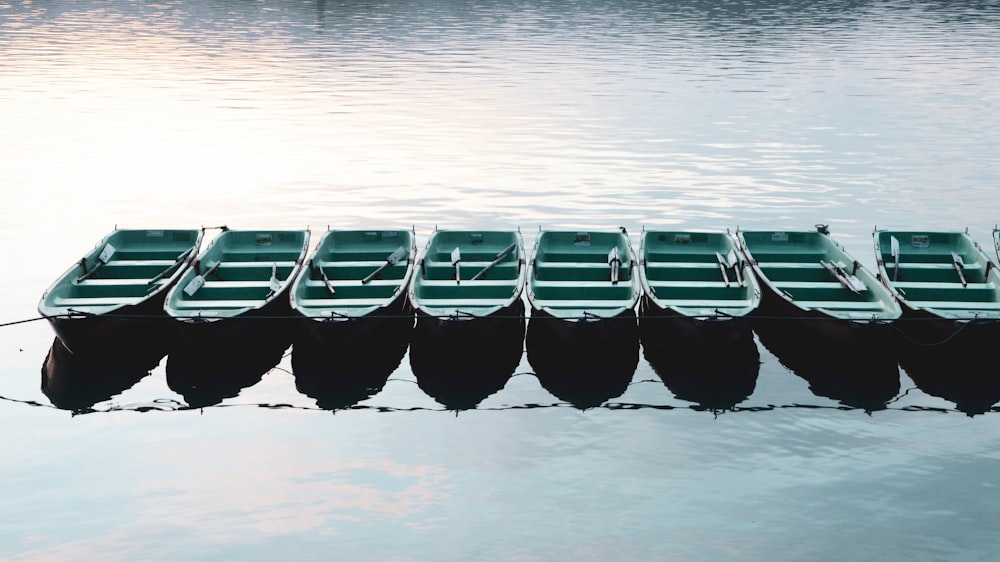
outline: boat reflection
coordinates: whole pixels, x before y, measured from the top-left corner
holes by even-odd
[[[461,317],[432,322],[419,315],[410,348],[410,366],[420,388],[429,396],[449,409],[460,410],[475,408],[482,400],[502,389],[515,371],[523,354],[525,325],[522,305],[509,316],[478,318],[467,320]]]
[[[382,390],[392,372],[398,368],[407,351],[411,329],[398,333],[391,341],[358,336],[341,339],[326,338],[322,340],[311,338],[306,334],[299,334],[293,343],[291,360],[296,389],[301,393],[315,400],[318,407],[330,410],[347,408],[373,396]]]
[[[661,344],[643,342],[643,355],[666,386],[678,399],[692,402],[705,409],[716,410],[730,409],[750,397],[755,388],[760,368],[760,355],[752,332],[748,331],[721,350],[714,345],[696,346],[684,342]]]
[[[76,412],[86,411],[99,402],[107,400],[134,386],[156,366],[165,354],[165,344],[160,350],[153,350],[151,346],[144,346],[143,353],[131,354],[126,350],[114,357],[88,355],[84,352],[71,353],[59,338],[55,338],[42,364],[41,371],[41,390],[55,407]]]
[[[169,388],[182,396],[189,407],[195,408],[215,405],[227,398],[238,396],[240,391],[258,383],[265,374],[277,365],[292,342],[291,330],[287,329],[287,323],[274,324],[266,319],[258,319],[251,328],[251,320],[245,320],[240,336],[231,346],[214,340],[213,345],[193,340],[189,340],[173,347],[168,356],[166,366],[166,377]]]
[[[992,348],[958,342],[936,346],[922,346],[907,345],[901,354],[900,364],[921,391],[954,403],[957,409],[971,416],[987,412],[1000,401],[1000,367],[992,357]]]
[[[571,332],[566,330],[563,319],[546,316],[532,317],[528,324],[526,340],[528,360],[542,387],[555,396],[580,409],[592,408],[623,394],[631,381],[638,364],[639,352],[639,341],[636,317],[609,319],[594,323],[578,322]]]
[[[800,329],[798,322],[787,320],[757,321],[753,325],[760,339],[761,344],[777,358],[779,362],[798,376],[806,380],[813,394],[839,401],[843,405],[862,409],[868,412],[885,409],[890,401],[899,394],[900,384],[897,346],[892,342],[875,347],[861,344],[851,345],[846,344],[830,345],[829,341],[812,339]]]

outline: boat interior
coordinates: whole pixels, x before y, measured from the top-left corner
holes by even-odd
[[[66,278],[64,282],[53,288],[49,301],[53,306],[80,308],[91,306],[114,306],[136,304],[167,282],[176,269],[194,250],[200,240],[200,230],[142,230],[138,231],[122,230],[114,233],[94,252],[85,259],[86,265],[77,266],[77,276]]]
[[[752,306],[756,287],[746,279],[747,272],[743,266],[745,262],[735,255],[734,244],[725,238],[728,234],[706,233],[646,232],[643,237],[642,264],[647,284],[660,306],[699,308],[742,308]]]
[[[413,288],[413,298],[425,308],[450,309],[460,306],[463,311],[475,314],[511,304],[513,297],[519,296],[523,285],[521,281],[523,260],[521,243],[518,234],[510,232],[497,232],[437,231],[433,237],[419,263],[420,267]]]
[[[533,277],[531,281],[535,304],[546,308],[584,310],[589,312],[612,311],[631,306],[635,302],[636,294],[632,277],[633,267],[631,251],[623,235],[611,232],[590,233],[586,232],[560,232],[548,231],[540,235],[533,260]]]
[[[329,231],[321,241],[296,287],[296,304],[304,314],[322,315],[334,309],[338,315],[349,316],[360,315],[375,307],[381,306],[398,292],[408,279],[407,274],[410,262],[414,259],[412,232],[405,231]]]

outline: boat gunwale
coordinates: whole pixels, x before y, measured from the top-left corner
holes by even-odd
[[[630,311],[634,316],[642,294],[642,289],[637,271],[637,260],[630,236],[622,230],[561,229],[540,231],[530,256],[527,271],[527,298],[534,316],[539,313],[568,322],[588,322],[617,319]],[[543,282],[535,279],[537,256],[545,239],[549,237],[569,234],[592,234],[609,235],[618,239],[618,243],[614,247],[624,246],[627,252],[629,261],[629,297],[622,299],[601,299],[595,302],[607,303],[607,306],[559,306],[558,302],[593,302],[586,299],[539,299],[536,294],[535,282]],[[585,263],[591,266],[592,262],[568,262],[558,262],[561,267],[574,263]]]
[[[824,319],[851,323],[894,322],[902,316],[902,308],[889,290],[877,277],[855,258],[838,242],[827,233],[816,230],[737,230],[736,234],[741,252],[752,268],[762,286],[768,288],[768,293],[779,299],[786,306],[798,311],[801,316],[817,320]],[[780,283],[773,280],[763,270],[769,263],[796,268],[806,266],[819,269],[825,267],[817,260],[815,264],[803,260],[798,260],[783,262],[761,262],[750,248],[746,239],[746,234],[763,235],[803,235],[813,240],[821,241],[818,245],[809,241],[809,246],[813,253],[821,253],[825,259],[839,258],[855,266],[855,270],[851,274],[859,279],[873,295],[873,300],[855,301],[859,304],[871,303],[854,309],[849,306],[853,301],[836,299],[826,299],[822,301],[792,298],[788,293],[780,288]],[[842,303],[846,306],[835,309],[830,307],[802,305],[806,302]],[[879,303],[879,310],[875,310],[869,305]]]
[[[523,236],[519,230],[436,229],[428,239],[415,263],[414,270],[406,291],[408,301],[418,316],[437,319],[463,320],[465,321],[496,316],[509,312],[516,303],[522,300],[526,282],[525,278],[526,264]],[[510,281],[497,286],[510,286],[511,292],[510,296],[494,298],[475,298],[453,299],[470,301],[468,312],[459,307],[434,305],[433,301],[438,299],[430,299],[417,294],[426,282],[440,281],[425,279],[423,271],[428,254],[435,250],[445,236],[472,234],[508,236],[511,241],[503,249],[514,243],[516,256],[517,271],[515,277],[498,281]],[[491,301],[484,304],[472,304],[476,301]],[[470,279],[461,279],[465,283],[476,283]]]
[[[388,309],[405,308],[400,299],[406,300],[409,286],[412,281],[417,261],[417,249],[415,233],[411,230],[403,229],[328,229],[323,235],[304,261],[302,272],[298,275],[289,291],[289,298],[292,311],[306,319],[325,322],[364,318]],[[335,237],[340,234],[355,234],[368,232],[391,232],[397,235],[404,235],[408,240],[408,244],[403,245],[407,251],[405,272],[401,278],[392,280],[393,292],[386,297],[375,297],[364,300],[379,301],[363,306],[337,304],[338,299],[330,295],[315,299],[305,299],[300,297],[301,287],[310,280],[309,272],[315,259],[324,251],[329,251]],[[329,301],[330,306],[302,306],[305,300]],[[347,262],[336,262],[342,264]]]
[[[214,322],[258,314],[265,314],[285,297],[301,271],[308,251],[311,232],[307,229],[226,229],[214,238],[167,294],[163,306],[167,316],[179,321],[193,324],[207,322]],[[183,291],[187,284],[182,282],[190,275],[191,279],[200,274],[194,264],[212,256],[213,251],[223,254],[222,243],[227,242],[226,238],[249,233],[272,235],[282,233],[289,233],[302,236],[301,244],[290,248],[298,248],[298,255],[293,261],[241,262],[220,258],[216,263],[220,268],[229,263],[260,264],[267,265],[273,263],[291,264],[291,268],[280,289],[261,299],[220,299],[200,302],[236,302],[253,301],[254,305],[229,307],[219,306],[193,306],[189,308],[178,308],[172,304],[176,291]],[[175,297],[183,301],[185,297]]]
[[[879,279],[889,290],[909,316],[922,315],[947,321],[960,322],[983,320],[990,321],[1000,320],[1000,271],[997,266],[986,254],[981,245],[969,235],[968,230],[906,230],[874,229],[873,234],[874,250]],[[953,281],[891,281],[885,257],[892,254],[884,251],[884,246],[880,239],[885,236],[896,237],[898,241],[901,235],[946,235],[964,243],[976,259],[974,264],[964,264],[983,270],[985,281],[967,282],[964,286],[958,277]],[[916,299],[906,296],[906,289],[918,289],[925,288],[944,292],[963,289],[970,285],[977,289],[992,289],[993,299],[981,301],[940,299]],[[950,244],[947,250],[957,253],[956,244]],[[940,265],[935,262],[920,262],[920,265]],[[999,231],[994,231],[995,246],[1000,247],[996,241]],[[969,253],[960,254],[964,262]],[[952,263],[941,265],[945,269]]]
[[[76,283],[72,278],[87,274],[82,269],[80,260],[73,263],[57,277],[44,291],[39,301],[37,309],[40,315],[48,319],[53,319],[62,317],[83,318],[94,316],[128,315],[135,311],[141,311],[152,301],[167,294],[199,256],[204,236],[204,229],[190,228],[117,228],[106,234],[87,251],[81,259],[91,263],[110,242],[121,236],[139,232],[186,233],[194,235],[194,241],[177,255],[184,260],[174,259],[162,272],[175,268],[171,274],[163,277],[153,286],[156,288],[139,297],[127,297],[134,300],[111,304],[97,304],[93,305],[77,304],[60,305],[52,302],[58,289],[65,285],[72,285]],[[123,283],[120,285],[139,285],[150,280],[141,278],[135,278],[136,283]],[[156,314],[162,313],[162,307],[158,307],[150,313]],[[123,280],[126,278],[112,278],[107,280]],[[81,300],[89,298],[80,296]]]
[[[639,268],[639,278],[643,294],[651,305],[656,307],[652,312],[646,311],[644,307],[640,308],[640,315],[671,313],[681,317],[699,320],[725,320],[749,316],[759,307],[761,300],[761,292],[760,285],[752,269],[740,250],[738,240],[728,231],[694,230],[644,230],[640,237]],[[666,299],[656,294],[655,290],[648,276],[649,255],[650,245],[647,240],[654,235],[688,235],[690,234],[704,234],[710,237],[726,241],[725,245],[736,253],[741,262],[747,296],[729,299],[725,298],[709,299],[717,303],[712,306],[674,304],[668,301],[675,300],[696,300],[694,299]],[[718,269],[719,263],[705,261],[705,268]],[[664,263],[669,267],[673,263],[679,264],[689,262],[655,262]],[[694,255],[710,255],[702,252],[689,252]],[[720,279],[719,284],[728,288],[724,281]],[[719,306],[723,301],[732,305]],[[678,286],[683,286],[684,281],[678,281]],[[706,309],[712,309],[712,313],[705,313]]]

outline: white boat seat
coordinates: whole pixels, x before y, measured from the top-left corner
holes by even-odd
[[[855,301],[793,301],[797,304],[805,308],[817,309],[819,308],[833,310],[879,311],[887,309],[881,302]]]
[[[951,302],[941,301],[907,301],[911,306],[921,308],[956,310],[968,309],[969,311],[982,310],[996,311],[1000,310],[1000,303],[992,302],[980,302],[958,301]]]
[[[137,297],[94,297],[90,298],[82,297],[72,298],[62,297],[58,297],[54,299],[55,306],[70,307],[133,305],[142,301],[147,297],[139,296]]]

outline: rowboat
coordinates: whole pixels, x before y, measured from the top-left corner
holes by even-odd
[[[750,315],[760,304],[761,292],[757,279],[739,252],[735,239],[728,233],[680,231],[643,231],[641,239],[639,278],[643,291],[639,311],[639,324],[644,348],[678,341],[708,348],[725,348],[751,332]]]
[[[1000,272],[966,231],[901,231],[877,230],[873,233],[879,276],[902,306],[904,322],[900,328],[914,344],[921,345],[935,345],[959,339],[973,339],[982,335],[992,339],[1000,329]]]
[[[417,254],[414,233],[404,230],[330,230],[323,235],[291,290],[291,304],[294,314],[300,318],[294,339],[292,365],[297,385],[313,394],[335,394],[338,389],[381,387],[405,354],[414,324],[413,313],[406,293],[413,274]]]
[[[523,299],[525,259],[521,234],[516,231],[437,230],[432,234],[420,259],[409,289],[409,298],[417,316],[410,349],[410,364],[418,383],[424,391],[448,407],[463,408],[502,388],[521,360],[525,327]]]
[[[738,231],[737,235],[742,251],[762,285],[762,300],[754,327],[766,327],[771,319],[782,325],[794,320],[794,326],[780,326],[791,336],[815,341],[816,337],[829,341],[852,345],[888,345],[891,338],[891,323],[901,316],[901,308],[887,288],[829,235],[827,230],[822,224],[817,231]]]
[[[44,293],[38,307],[39,313],[50,322],[58,338],[71,352],[109,359],[126,355],[137,355],[149,348],[147,343],[160,341],[168,328],[162,306],[167,292],[186,270],[198,251],[203,235],[202,230],[137,230],[117,229],[105,237],[88,253],[59,277]]]
[[[641,293],[638,276],[634,274],[634,254],[627,233],[622,231],[544,231],[539,234],[530,260],[527,293],[532,312],[527,331],[528,359],[543,385],[556,395],[565,382],[579,386],[585,378],[604,380],[598,388],[623,392],[622,379],[627,387],[638,362],[638,329],[635,309]]]
[[[322,238],[310,257],[304,272],[297,278],[292,288],[291,303],[293,311],[302,318],[302,337],[295,342],[302,345],[315,344],[322,346],[349,344],[346,349],[360,338],[369,338],[379,342],[402,343],[404,350],[413,324],[412,313],[407,296],[407,289],[413,274],[416,254],[415,237],[407,230],[347,231],[329,230]]]
[[[287,326],[279,327],[278,321],[288,321],[291,313],[288,291],[303,264],[309,240],[309,230],[223,230],[167,294],[164,307],[168,315],[175,319],[184,343],[214,349],[223,348],[252,350],[246,347],[250,333],[266,328],[263,339],[269,341],[288,333]],[[261,319],[274,319],[265,327]]]

